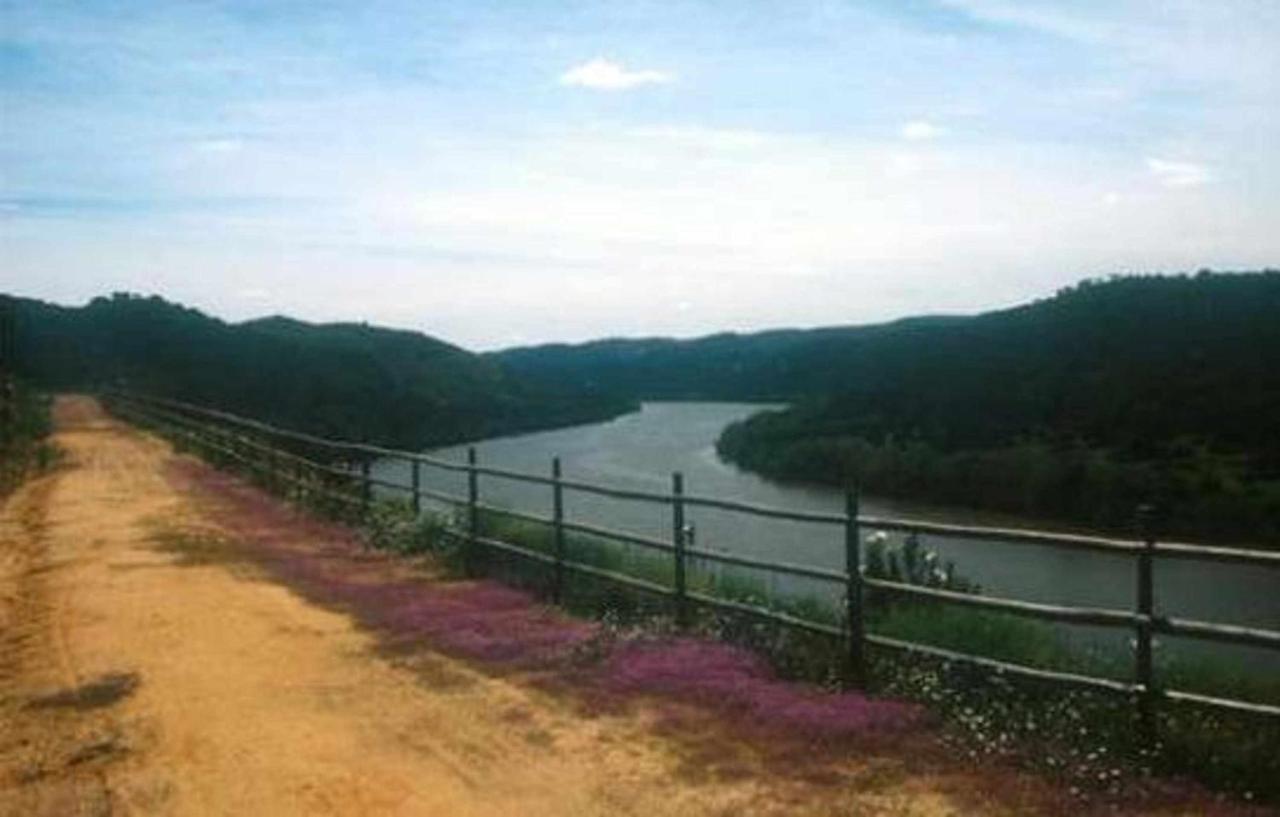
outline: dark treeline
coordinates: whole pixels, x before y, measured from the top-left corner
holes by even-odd
[[[633,399],[785,402],[801,395],[826,393],[857,373],[863,346],[912,339],[932,329],[966,319],[946,317],[908,318],[888,324],[803,330],[779,330],[748,334],[725,333],[689,340],[664,338],[599,340],[576,345],[554,344],[505,350],[492,355],[514,372],[548,386],[585,390],[596,394]]]
[[[1280,273],[1126,278],[1081,284],[1050,299],[931,330],[912,351],[906,343],[877,346],[840,392],[803,399],[785,411],[762,414],[728,429],[717,446],[725,458],[775,477],[838,483],[856,482],[872,492],[1042,516],[1103,529],[1130,529],[1136,504],[1152,503],[1164,533],[1202,539],[1275,545],[1280,538]]]
[[[611,340],[571,347],[548,346],[502,352],[499,359],[537,381],[629,397],[792,401],[790,408],[757,416],[727,429],[718,446],[723,457],[776,478],[834,483],[858,482],[869,492],[1042,516],[1093,527],[1127,529],[1139,502],[1154,502],[1168,532],[1208,539],[1273,543],[1280,534],[1280,271],[1256,273],[1126,277],[1082,283],[1039,302],[971,317],[915,318],[882,325],[715,336],[696,340]]]
[[[408,447],[421,447],[520,431],[601,420],[632,408],[628,401],[584,396],[579,392],[531,383],[507,370],[502,364],[416,332],[389,330],[361,324],[311,324],[280,317],[230,324],[159,298],[119,293],[76,309],[16,298],[19,375],[47,390],[94,390],[116,387],[194,402],[333,437]]]

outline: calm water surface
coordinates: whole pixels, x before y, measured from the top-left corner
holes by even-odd
[[[552,458],[560,456],[565,478],[624,488],[660,492],[670,491],[672,471],[683,472],[686,493],[745,501],[782,508],[843,513],[843,493],[826,487],[779,485],[720,461],[714,450],[715,440],[726,425],[763,409],[761,405],[717,403],[645,403],[641,411],[600,424],[488,440],[476,444],[479,463],[549,476]],[[922,543],[955,563],[957,572],[981,584],[984,593],[1034,601],[1126,608],[1134,604],[1136,577],[1132,558],[1032,545],[925,536]],[[1157,560],[1155,571],[1157,611],[1166,615],[1280,629],[1280,570],[1175,560]],[[710,509],[688,508],[697,546],[838,569],[844,568],[843,533],[841,527],[778,521]],[[566,518],[669,539],[671,528],[669,507],[566,492]],[[863,497],[862,514],[955,523],[1037,527],[1029,520]],[[1252,649],[1211,645],[1186,639],[1163,639],[1158,656],[1205,656],[1268,672],[1280,672],[1280,658]],[[550,516],[551,488],[482,475],[479,488],[483,502]],[[1071,627],[1069,636],[1104,648],[1127,649],[1128,631]],[[465,497],[465,476],[423,468],[423,485]],[[802,579],[768,578],[774,592],[837,594],[839,589]],[[385,462],[376,468],[379,477],[408,485],[408,469],[403,463]],[[432,452],[443,459],[465,462],[465,446]]]

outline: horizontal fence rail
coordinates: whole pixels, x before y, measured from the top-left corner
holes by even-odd
[[[915,654],[1030,679],[1126,694],[1134,697],[1143,723],[1154,734],[1153,707],[1162,702],[1190,704],[1262,716],[1280,717],[1280,707],[1165,688],[1158,684],[1151,659],[1153,633],[1280,651],[1279,631],[1156,615],[1152,563],[1155,558],[1189,559],[1280,568],[1280,553],[1157,541],[1149,534],[1137,540],[1044,531],[946,524],[859,515],[856,494],[849,493],[844,514],[793,510],[685,493],[681,475],[674,475],[670,492],[637,491],[564,478],[557,458],[549,476],[478,464],[474,447],[465,463],[363,443],[334,440],[179,401],[110,391],[102,396],[111,411],[237,462],[273,486],[311,492],[367,513],[375,486],[407,496],[416,514],[425,498],[466,513],[445,532],[464,549],[466,563],[473,566],[477,549],[487,548],[554,568],[553,598],[561,600],[566,573],[588,576],[674,601],[678,624],[688,624],[691,605],[740,614],[843,641],[847,680],[856,684],[865,679],[864,646]],[[1130,610],[1046,604],[919,585],[865,575],[860,536],[866,530],[1015,543],[1100,552],[1132,558],[1137,566],[1136,606]],[[1132,681],[1050,670],[866,632],[864,593],[870,591],[919,602],[960,606],[1061,623],[1133,630],[1135,661]],[[695,547],[684,516],[692,506],[766,518],[839,527],[845,532],[845,570],[802,565]],[[843,622],[836,624],[806,618],[749,601],[729,599],[688,587],[688,572],[695,560],[803,578],[845,587]],[[563,497],[569,491],[669,507],[672,521],[670,540],[565,518]],[[569,559],[565,536],[569,531],[638,547],[670,559],[670,584]],[[481,502],[480,476],[548,487],[549,517]],[[481,534],[481,513],[513,518],[551,530],[554,544],[551,553]],[[422,467],[467,475],[466,496],[423,487],[419,474]],[[371,476],[369,465],[374,458],[408,463],[412,482],[406,485]]]
[[[1142,615],[1126,611],[1043,604],[945,590],[880,579],[863,578],[864,586],[887,591],[894,594],[920,597],[958,605],[975,607],[1012,613],[1033,618],[1084,625],[1133,627],[1147,620]]]

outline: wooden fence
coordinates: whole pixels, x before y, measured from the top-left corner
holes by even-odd
[[[175,401],[112,392],[103,397],[111,411],[183,439],[198,449],[235,459],[280,489],[290,485],[326,492],[333,500],[368,509],[375,486],[407,494],[417,514],[425,497],[465,511],[465,527],[457,532],[472,557],[479,548],[488,548],[547,565],[552,570],[554,599],[562,598],[568,572],[581,574],[672,599],[678,623],[687,624],[693,604],[747,615],[838,639],[843,645],[846,676],[855,686],[863,681],[867,645],[967,664],[1011,675],[1132,695],[1145,728],[1154,735],[1154,711],[1163,702],[1204,706],[1280,718],[1280,706],[1216,697],[1160,686],[1152,664],[1152,639],[1157,633],[1280,651],[1280,632],[1160,615],[1157,610],[1152,564],[1156,558],[1235,563],[1280,569],[1280,553],[1155,541],[1149,523],[1138,540],[1015,529],[953,525],[860,515],[857,494],[848,491],[843,514],[791,510],[687,493],[680,473],[672,474],[670,492],[661,493],[621,489],[563,478],[558,458],[547,477],[478,464],[474,446],[463,463],[372,445],[337,441],[275,427],[235,415]],[[1130,557],[1136,564],[1136,603],[1131,610],[1049,604],[951,591],[866,576],[862,562],[860,529],[887,531],[1092,551]],[[866,631],[863,594],[868,589],[899,597],[1001,612],[1031,619],[1132,630],[1135,644],[1132,680],[1127,681],[1049,670],[892,638]],[[845,569],[833,570],[699,548],[692,545],[684,517],[689,507],[712,508],[767,518],[835,526],[843,530]],[[689,589],[686,570],[692,559],[829,582],[843,587],[843,623],[837,626],[744,602],[716,597]],[[566,519],[564,493],[577,492],[669,507],[672,530],[668,540]],[[576,532],[650,549],[671,559],[673,582],[668,586],[567,558],[566,532]],[[490,476],[550,487],[552,515],[545,517],[481,503],[480,477]],[[550,554],[481,535],[480,512],[491,511],[552,527],[555,546]],[[424,467],[466,474],[467,496],[457,496],[423,487],[420,473]],[[409,486],[373,477],[368,464],[375,459],[400,460],[410,466]],[[314,474],[327,474],[339,481],[355,480],[355,493],[317,484]],[[325,451],[323,456],[306,457],[298,451]],[[357,463],[355,471],[336,462]]]

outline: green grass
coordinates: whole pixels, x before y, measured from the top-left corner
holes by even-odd
[[[1084,647],[1066,642],[1055,625],[997,611],[977,610],[925,600],[889,602],[877,593],[868,593],[868,632],[1033,667],[1124,680],[1132,676],[1132,656],[1127,650]],[[818,597],[770,593],[766,581],[731,570],[712,572],[689,568],[686,580],[688,589],[701,594],[754,605],[808,621],[840,627],[844,617],[843,606]],[[1254,701],[1280,703],[1280,681],[1198,660],[1157,660],[1157,673],[1164,685],[1197,692]],[[674,565],[671,556],[625,546],[597,537],[566,533],[566,558],[668,587],[673,587]],[[550,555],[554,550],[554,532],[550,524],[542,525],[488,510],[479,516],[483,535]]]
[[[869,617],[869,631],[893,638],[1040,668],[1080,671],[1079,656],[1065,647],[1055,635],[1051,626],[1002,613],[961,608],[940,604],[918,602],[909,606],[898,604],[880,608]]]
[[[48,395],[36,392],[21,383],[15,383],[12,400],[8,407],[0,406],[0,417],[7,418],[8,422],[0,422],[0,497],[5,496],[32,474],[45,471],[55,466],[63,453],[47,439],[52,430],[51,413],[51,399]]]
[[[695,561],[686,568],[686,587],[691,592],[716,598],[748,604],[814,622],[839,626],[842,620],[841,608],[818,598],[770,593],[766,581],[730,570],[711,571],[698,568]],[[668,588],[673,588],[675,575],[674,558],[669,554],[646,550],[640,545],[623,545],[598,537],[566,532],[565,537],[565,555],[567,560],[641,579]],[[516,544],[541,553],[553,554],[555,546],[555,534],[551,524],[539,524],[493,511],[481,513],[480,528],[483,536]]]

